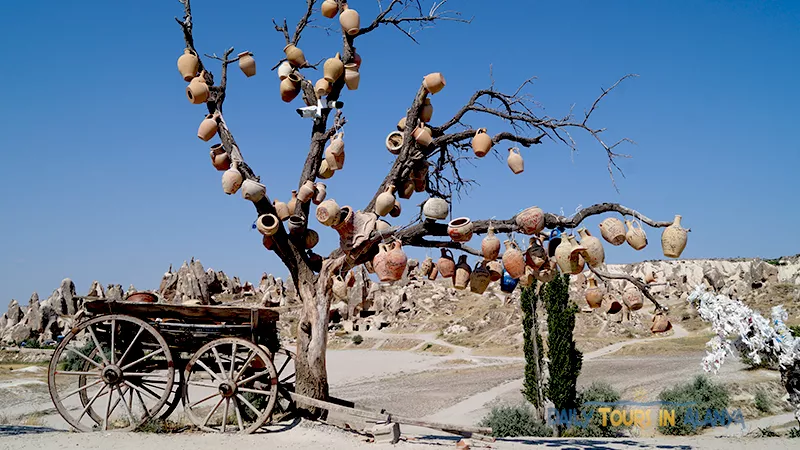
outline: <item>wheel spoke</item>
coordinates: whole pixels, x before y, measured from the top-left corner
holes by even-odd
[[[220,394],[217,392],[215,393],[210,395],[187,406],[190,408],[197,406],[197,405],[213,398]]]
[[[67,347],[66,350],[75,354],[82,358],[93,365],[99,369],[102,369],[103,366],[97,363],[97,362],[86,356],[81,352],[74,349],[75,348]]]
[[[120,399],[125,407],[125,409],[131,421],[131,426],[133,426],[137,422],[132,413],[131,408],[124,399],[124,396],[120,388],[117,384],[116,389],[120,398]],[[116,403],[115,402],[114,408],[116,407]]]
[[[103,385],[93,397],[88,401],[77,420],[79,423],[82,418],[88,411],[91,406],[100,395],[106,389],[107,385]]]
[[[233,342],[232,347],[231,359],[230,364],[230,369],[229,376],[232,381],[233,379],[235,367],[236,355],[236,349],[237,345],[236,342]]]
[[[239,379],[255,357],[256,353],[251,350],[249,350],[248,358],[246,359],[244,364],[233,379],[234,382]]]
[[[273,395],[271,391],[266,391],[255,389],[239,387],[238,390],[244,392],[269,396]]]
[[[134,337],[130,344],[129,343],[128,347],[120,358],[118,362],[118,366],[122,364],[129,351],[133,348],[136,342],[137,341],[144,330],[144,327],[140,327],[137,333]]]
[[[99,377],[101,376],[99,371],[97,372],[73,371],[55,371],[54,374],[57,375],[83,376],[94,376]]]
[[[285,378],[281,380],[279,380],[279,383],[285,383],[290,379],[292,378],[297,374],[293,373],[292,373]]]
[[[203,387],[216,389],[219,386],[212,384],[204,383],[196,381],[191,381],[187,383],[190,384],[188,385]]]
[[[107,430],[108,428],[108,420],[110,416],[111,412],[111,403],[113,396],[113,389],[109,387],[109,398],[107,404],[106,412],[105,416],[103,420],[103,430]]]
[[[211,410],[205,418],[201,426],[205,426],[209,423],[208,422],[213,414],[218,408],[223,401],[225,397],[221,397],[218,403]]]
[[[97,338],[91,325],[86,328],[88,331],[96,347],[101,358],[105,364],[109,364],[109,362],[105,355],[101,345],[100,344]]]
[[[101,378],[89,384],[87,384],[79,387],[71,391],[67,394],[63,396],[59,396],[59,400],[64,400],[90,387],[92,387],[104,381]]]
[[[220,372],[219,372],[222,379],[224,379],[225,374],[226,372],[224,369],[221,357],[220,356],[216,347],[212,347],[211,349],[214,356]]]
[[[144,384],[139,384],[138,386],[143,390],[150,394],[152,396],[157,399],[160,399],[161,396],[159,395],[154,391],[144,386]],[[131,381],[130,385],[132,385],[136,384]],[[164,390],[162,388],[162,396]]]
[[[241,386],[264,375],[269,374],[269,370],[265,370],[263,371],[255,374],[241,381],[236,383],[238,385],[236,386]]]
[[[122,371],[124,371],[132,366],[150,358],[159,354],[164,353],[164,349],[163,348],[159,348],[158,350],[153,351],[150,353],[137,360],[122,367],[121,368]]]
[[[154,395],[156,394],[152,393],[151,393],[141,387],[135,385],[135,384],[124,381],[123,380],[123,384],[124,384],[135,390],[148,396],[149,396],[157,401],[161,399],[160,398]]]
[[[226,396],[225,401],[225,405],[223,411],[222,432],[225,433],[226,429],[227,419],[228,421],[228,415],[230,403],[230,398]]]
[[[111,319],[111,335],[110,339],[111,351],[111,364],[115,364],[115,345],[116,325],[116,321],[115,319]]]
[[[196,364],[203,368],[208,374],[212,376],[213,379],[220,382],[225,381],[219,377],[204,363],[201,360],[197,359]],[[222,373],[224,376],[224,371]]]
[[[240,400],[253,411],[255,412],[257,416],[261,414],[261,412],[256,408],[246,399],[244,397],[237,393],[236,396]]]
[[[231,397],[232,402],[233,400],[234,407],[236,414],[237,422],[239,429],[240,432],[244,430],[244,429],[241,412],[239,406],[238,402],[237,402],[235,397]]]

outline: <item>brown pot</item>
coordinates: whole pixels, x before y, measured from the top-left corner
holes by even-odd
[[[273,207],[275,208],[278,219],[282,221],[287,219],[291,215],[287,204],[276,199],[273,202]]]
[[[357,34],[360,30],[360,17],[356,10],[349,8],[347,4],[343,4],[343,11],[340,12],[339,17],[340,24],[344,32],[351,36]]]
[[[343,132],[340,132],[332,137],[329,145],[325,151],[325,159],[327,162],[329,168],[335,171],[342,169],[345,161],[345,145],[343,139]]]
[[[623,301],[630,311],[637,311],[643,307],[643,303],[642,294],[639,289],[634,286],[629,286],[623,293]]]
[[[394,196],[395,186],[391,184],[386,187],[386,190],[377,197],[375,204],[375,213],[380,216],[384,216],[390,213],[395,203],[395,198]]]
[[[318,173],[319,178],[324,179],[328,179],[332,177],[334,173],[334,170],[330,168],[326,160],[323,159],[321,163],[319,168]]]
[[[345,67],[343,62],[341,61],[339,52],[334,57],[326,60],[323,66],[324,79],[332,84],[336,81],[343,75]]]
[[[384,220],[377,220],[375,225],[375,229],[380,232],[388,231],[391,226],[389,223]]]
[[[279,66],[277,70],[278,76],[281,81],[288,77],[288,75],[292,73],[293,69],[291,64],[287,61],[283,61]]]
[[[339,218],[335,224],[331,226],[339,234],[341,242],[350,242],[355,232],[354,214],[350,206],[341,206],[339,214]]]
[[[158,297],[156,294],[148,292],[136,292],[127,296],[124,301],[126,302],[145,303],[158,303]]]
[[[418,127],[414,131],[412,135],[416,141],[420,146],[425,147],[429,146],[432,142],[432,136],[430,132],[430,129],[424,126],[424,123],[420,123]]]
[[[345,83],[349,91],[350,90],[357,90],[360,82],[360,74],[357,66],[353,63],[349,63],[345,65]]]
[[[204,141],[208,141],[216,135],[218,127],[217,119],[215,115],[209,113],[201,123],[198,129],[197,135],[200,139]]]
[[[375,272],[379,277],[380,281],[388,281],[388,275],[386,268],[386,259],[387,253],[386,244],[380,243],[378,245],[379,252],[372,258],[372,267]],[[387,280],[384,280],[385,277]]]
[[[315,194],[315,186],[312,180],[306,180],[303,184],[298,190],[297,199],[302,203],[307,203],[312,199]]]
[[[626,233],[626,240],[630,246],[636,250],[641,250],[646,247],[647,243],[648,243],[646,234],[639,221],[632,221],[626,220],[625,223],[628,229]]]
[[[312,200],[315,205],[319,205],[323,201],[325,200],[327,192],[327,188],[325,184],[321,182],[314,183],[315,189],[315,194]]]
[[[280,92],[281,98],[284,102],[288,103],[292,101],[296,98],[300,91],[300,84],[301,78],[294,73],[290,73],[285,79],[280,82]]]
[[[263,199],[266,194],[266,186],[260,183],[253,180],[248,179],[243,181],[241,188],[243,198],[250,201],[256,203]]]
[[[443,220],[447,218],[449,211],[449,205],[445,199],[435,197],[431,197],[423,203],[423,215],[430,220]]]
[[[424,192],[427,186],[427,182],[429,169],[429,163],[426,161],[421,161],[423,162],[416,164],[412,170],[412,179],[414,186],[414,192]]]
[[[465,217],[460,217],[449,222],[447,233],[454,242],[467,242],[472,238],[473,232],[473,224],[469,218]]]
[[[428,279],[432,281],[436,280],[436,277],[437,279],[439,273],[438,268],[436,264],[434,264],[429,275],[428,274]]]
[[[602,304],[604,292],[598,285],[594,278],[589,278],[589,287],[585,291],[585,298],[589,306],[594,309],[599,308]]]
[[[655,333],[659,333],[669,331],[672,327],[671,323],[665,314],[660,312],[655,314],[653,318],[653,322],[651,326],[651,332]]]
[[[496,260],[492,260],[494,261],[490,261],[485,265],[490,275],[490,280],[494,282],[500,280],[502,277],[503,267],[501,262]]]
[[[196,75],[199,69],[199,60],[196,54],[190,49],[186,48],[183,55],[180,56],[177,61],[177,66],[180,73],[184,80],[188,82],[192,80]]]
[[[403,133],[396,131],[392,131],[387,137],[385,141],[386,147],[388,151],[394,155],[397,155],[401,152],[403,144]]]
[[[490,261],[497,260],[501,246],[501,242],[496,236],[494,232],[496,228],[489,226],[486,236],[482,239],[481,246],[481,251],[485,260]]]
[[[400,216],[401,212],[402,211],[401,206],[398,200],[395,200],[394,205],[389,214],[392,217],[396,217]]]
[[[415,187],[414,182],[410,179],[406,179],[403,183],[399,192],[400,198],[405,199],[410,199],[415,191]]]
[[[231,161],[230,157],[224,149],[221,143],[217,143],[211,147],[210,156],[212,161],[212,165],[219,171],[225,171],[231,168]]]
[[[562,235],[562,239],[561,242],[555,251],[556,262],[563,273],[570,274],[578,274],[583,270],[585,262],[581,254],[586,248],[578,244],[575,240],[574,236],[568,236]]]
[[[337,300],[346,300],[348,297],[347,285],[345,281],[340,274],[333,277],[332,292],[334,296]]]
[[[294,214],[296,210],[296,207],[298,203],[297,195],[297,191],[292,189],[291,193],[291,197],[288,203],[287,202],[287,207],[290,215]]]
[[[304,237],[305,249],[311,249],[315,247],[319,241],[319,235],[315,230],[311,229],[307,229]]]
[[[407,118],[405,116],[399,120],[397,126],[397,130],[399,131],[403,131],[405,130],[406,122]]]
[[[645,276],[645,282],[649,284],[650,283],[652,283],[656,281],[656,276],[654,272],[653,271],[649,271]]]
[[[241,186],[243,181],[243,177],[236,166],[237,165],[233,165],[232,167],[224,172],[222,178],[222,184],[223,190],[226,194],[231,195],[237,192]]]
[[[340,208],[334,199],[328,199],[319,204],[316,209],[316,217],[320,223],[326,226],[333,226],[339,218]]]
[[[599,225],[601,230],[601,234],[605,240],[615,246],[618,246],[626,242],[626,239],[624,225],[621,220],[613,217],[610,217],[603,220]]]
[[[455,274],[453,284],[455,288],[460,290],[465,289],[470,280],[471,270],[470,266],[467,262],[467,255],[460,255],[459,260],[457,265],[456,263]]]
[[[357,53],[355,47],[353,47],[353,58],[352,62],[355,64],[357,69],[360,69],[362,63],[362,59],[359,53]]]
[[[301,49],[292,44],[289,44],[283,49],[287,59],[294,67],[302,67],[306,65],[306,60],[304,54]]]
[[[472,270],[470,277],[470,291],[477,294],[483,294],[487,288],[491,280],[491,276],[489,270],[487,269],[485,261],[479,261],[476,265],[474,270]]]
[[[518,174],[524,172],[524,162],[518,148],[514,147],[509,149],[509,154],[507,158],[507,162],[508,166],[514,174]]]
[[[578,231],[581,237],[581,245],[587,249],[583,254],[587,264],[592,267],[598,267],[604,263],[604,249],[599,238],[592,236],[586,228],[580,228]]]
[[[511,278],[518,279],[525,273],[525,264],[524,257],[522,253],[515,242],[510,240],[504,241],[506,249],[502,258],[504,268]]]
[[[423,102],[420,114],[420,120],[426,123],[431,121],[434,109],[429,98],[426,97]]]
[[[186,94],[189,101],[193,104],[201,104],[207,101],[210,92],[209,87],[204,78],[204,71],[198,76],[193,78],[190,82],[186,89]]]
[[[472,148],[476,156],[480,157],[484,157],[491,149],[492,145],[492,140],[490,136],[485,132],[487,131],[484,127],[477,130],[475,135],[472,140]]]
[[[259,216],[256,222],[257,229],[262,235],[266,236],[270,236],[274,235],[277,231],[280,225],[280,220],[275,215],[271,214],[264,214]]]
[[[536,236],[529,238],[529,246],[525,252],[525,258],[526,264],[533,269],[538,270],[548,259],[546,250],[543,247]]]
[[[237,54],[239,58],[238,62],[241,71],[248,77],[253,77],[256,73],[256,64],[252,53],[248,51]]]
[[[688,237],[687,231],[681,227],[681,215],[676,215],[673,223],[662,232],[661,240],[662,242],[662,249],[664,256],[672,258],[679,258],[686,246]]]
[[[445,87],[446,83],[444,76],[440,73],[430,73],[423,78],[423,85],[426,90],[431,94],[435,94],[441,91]]]
[[[527,287],[532,285],[534,280],[536,279],[534,269],[526,265],[524,274],[519,278],[519,285],[523,287]]]
[[[432,259],[430,256],[426,256],[424,260],[420,265],[420,273],[425,276],[429,275],[432,269],[434,264]]]
[[[262,245],[268,250],[272,250],[274,247],[274,241],[271,236],[266,236],[266,235],[262,237]]]
[[[304,221],[302,216],[296,215],[290,215],[287,221],[287,227],[290,235],[297,237],[304,235],[306,230],[306,225]]]
[[[335,0],[325,0],[321,6],[321,11],[323,16],[327,18],[331,18],[335,17],[338,12],[338,6]]]
[[[324,78],[320,78],[315,84],[315,92],[318,98],[320,99],[325,96],[329,94],[332,88],[332,86],[330,82]]]
[[[388,279],[384,279],[381,276],[381,281],[396,281],[403,277],[407,264],[407,257],[405,253],[402,249],[402,245],[399,240],[392,243],[392,249],[387,252],[385,263],[386,271],[388,275]]]
[[[544,229],[545,221],[544,212],[538,206],[534,206],[525,209],[516,215],[515,220],[516,223],[520,232],[528,235],[532,235],[540,233]]]
[[[623,305],[617,299],[612,297],[609,295],[604,295],[601,305],[603,312],[607,314],[615,314],[621,311]]]
[[[455,276],[455,262],[453,258],[452,252],[448,249],[443,248],[441,251],[441,256],[437,263],[438,270],[440,274],[443,278],[449,278]]]
[[[557,265],[554,260],[550,260],[544,264],[537,270],[533,271],[533,277],[543,284],[549,283],[551,281],[557,276],[558,272]],[[530,266],[526,266],[526,270],[530,268]]]

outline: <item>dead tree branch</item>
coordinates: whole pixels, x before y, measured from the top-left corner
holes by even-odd
[[[389,6],[380,12],[368,26],[361,28],[355,37],[366,34],[378,28],[382,25],[392,25],[416,43],[418,43],[413,35],[438,21],[451,21],[465,23],[471,23],[472,19],[459,18],[460,12],[445,10],[443,8],[447,1],[434,2],[430,9],[427,13],[423,12],[421,4],[418,0],[392,0]],[[404,25],[410,25],[408,29],[402,27]]]
[[[613,273],[602,271],[587,265],[587,266],[596,276],[602,280],[610,279],[619,280],[626,280],[635,286],[638,290],[642,292],[645,297],[654,304],[655,308],[654,312],[658,312],[660,310],[665,312],[669,310],[667,307],[660,304],[651,293],[647,284],[633,276],[622,273]]]

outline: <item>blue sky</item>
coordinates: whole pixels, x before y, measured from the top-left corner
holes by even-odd
[[[488,87],[490,64],[497,89],[512,90],[527,77],[538,76],[531,91],[549,115],[580,114],[604,88],[626,73],[637,73],[604,101],[591,122],[605,128],[608,142],[629,136],[638,145],[619,148],[634,158],[620,161],[627,178],[616,176],[620,193],[615,192],[607,172],[604,152],[588,135],[577,133],[578,154],[552,141],[523,151],[526,171],[515,177],[504,164],[508,144],[497,145],[500,157],[488,156],[463,171],[481,183],[453,207],[455,216],[508,218],[528,205],[570,214],[578,207],[605,201],[619,202],[661,221],[680,213],[692,231],[683,258],[773,256],[800,253],[796,177],[800,154],[796,122],[800,73],[800,5],[796,2],[611,2],[451,1],[447,5],[474,19],[470,25],[447,22],[416,35],[419,46],[392,28],[381,29],[355,41],[363,61],[359,91],[344,93],[346,164],[328,183],[328,196],[358,209],[366,205],[393,161],[382,143],[411,102],[424,74],[444,72],[448,86],[433,97],[435,125],[447,119],[478,89]],[[173,17],[183,14],[178,1],[86,2],[4,2],[0,9],[0,41],[6,43],[6,56],[0,60],[5,106],[0,113],[5,134],[0,179],[0,305],[14,298],[25,303],[33,290],[46,298],[65,276],[74,279],[79,294],[85,294],[92,280],[154,289],[167,267],[195,257],[208,266],[256,282],[261,273],[287,274],[277,257],[261,247],[252,205],[239,195],[226,196],[208,157],[209,145],[194,134],[206,108],[188,103],[175,61],[183,49],[182,35]],[[202,53],[220,53],[229,46],[254,52],[259,74],[248,79],[233,65],[225,108],[226,118],[246,158],[265,183],[270,196],[285,201],[296,184],[307,152],[310,123],[294,113],[301,100],[287,105],[280,100],[276,73],[268,71],[282,57],[283,37],[272,29],[271,20],[286,17],[292,27],[305,8],[304,1],[218,3],[194,0],[195,42]],[[341,38],[310,27],[299,43],[310,61],[329,57],[340,50]],[[661,258],[659,230],[646,228],[651,244],[639,253],[627,246],[606,247],[608,263]],[[324,254],[336,243],[336,234],[312,220],[322,239],[317,250]],[[378,13],[376,1],[352,0],[364,23]],[[499,122],[473,115],[466,122],[497,132],[503,129]],[[403,202],[404,215],[391,223],[406,224],[422,193]],[[339,25],[317,13],[317,25]],[[584,224],[594,233],[600,220],[594,218]],[[410,256],[425,257],[425,250],[406,249]],[[218,77],[215,61],[206,61]]]

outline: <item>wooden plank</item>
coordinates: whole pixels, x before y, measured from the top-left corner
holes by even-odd
[[[105,299],[86,299],[82,307],[92,314],[104,314],[109,313],[124,314],[142,318],[168,318],[192,321],[219,322],[226,322],[232,324],[243,324],[250,323],[253,312],[257,312],[257,322],[265,324],[279,320],[279,313],[268,308],[260,307],[235,307],[220,305],[179,305],[156,303],[106,301]]]

